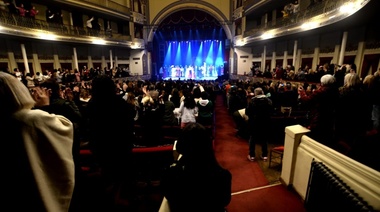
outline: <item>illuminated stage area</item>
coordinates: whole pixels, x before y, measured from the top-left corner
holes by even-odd
[[[225,48],[223,40],[190,40],[188,41],[169,41],[165,43],[165,57],[163,62],[163,66],[159,68],[159,73],[162,79],[183,80],[187,80],[191,79],[196,80],[214,80],[225,74],[224,71],[225,64],[224,57],[224,52]]]
[[[200,78],[191,79],[197,81],[202,81],[204,80],[209,81],[213,81],[217,79],[219,77],[198,77]],[[171,77],[166,77],[162,79],[165,80],[170,80],[170,79],[174,81],[180,80],[181,81],[191,80],[187,78]]]

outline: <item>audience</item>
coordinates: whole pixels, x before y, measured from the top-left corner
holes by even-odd
[[[140,80],[124,80],[101,75],[96,77],[89,77],[94,81],[83,81],[81,73],[77,70],[78,82],[74,82],[75,77],[70,81],[66,75],[64,82],[56,82],[54,77],[48,77],[39,83],[36,76],[34,81],[36,88],[47,87],[51,92],[50,107],[43,107],[46,111],[61,115],[69,119],[74,126],[78,124],[72,114],[85,114],[84,128],[79,137],[74,136],[72,153],[76,164],[79,146],[80,142],[88,139],[91,148],[101,169],[101,175],[105,183],[104,191],[112,198],[120,194],[132,199],[134,195],[134,173],[130,172],[133,163],[131,155],[133,144],[136,147],[161,145],[162,125],[177,125],[180,121],[182,130],[196,122],[204,127],[213,124],[213,114],[215,97],[214,88],[217,82],[169,81],[152,82]],[[254,81],[233,80],[225,81],[223,89],[229,109],[235,110],[233,116],[238,128],[237,135],[250,141],[250,149],[248,159],[252,161],[256,159],[254,146],[257,141],[262,145],[261,156],[265,161],[268,153],[265,138],[270,138],[273,127],[270,123],[277,125],[279,120],[271,120],[266,124],[262,121],[255,121],[258,116],[253,114],[249,117],[250,109],[246,108],[248,95],[257,88],[261,88],[263,94],[257,95],[253,99],[263,96],[272,103],[266,120],[270,120],[272,115],[276,115],[283,108],[291,107],[295,111],[304,112],[291,123],[298,123],[310,129],[309,136],[314,139],[352,157],[356,156],[355,148],[363,150],[362,144],[368,136],[377,135],[379,129],[378,106],[380,78],[379,71],[367,76],[362,82],[356,72],[355,65],[335,67],[335,74],[331,71],[332,66],[324,65],[313,77],[320,77],[320,83],[311,82],[287,81],[272,79],[264,81],[253,79]],[[137,142],[134,128],[135,124],[143,126],[144,138],[143,142]],[[22,73],[16,68],[12,77],[22,79]],[[72,104],[77,104],[77,109],[59,109]],[[116,84],[123,85],[118,92]],[[298,86],[298,99],[294,88]],[[54,81],[54,86],[46,86]],[[338,86],[337,78],[342,81]],[[75,195],[71,202],[75,204]],[[248,128],[250,132],[250,137],[247,136]],[[292,71],[284,72],[284,76]],[[195,101],[194,94],[199,98]],[[176,101],[177,107],[171,100]],[[169,142],[163,138],[162,142]],[[120,90],[122,95],[117,95]],[[209,92],[213,93],[212,99]]]
[[[24,211],[49,211],[64,212],[68,211],[73,193],[74,185],[74,164],[72,152],[73,140],[73,125],[68,119],[60,115],[53,114],[43,111],[49,108],[49,90],[34,87],[32,96],[24,84],[12,75],[4,72],[0,72],[0,126],[2,130],[2,138],[3,148],[7,151],[11,151],[11,154],[2,154],[2,167],[4,172],[3,176],[4,184],[1,191],[5,192],[2,206],[3,210]]]

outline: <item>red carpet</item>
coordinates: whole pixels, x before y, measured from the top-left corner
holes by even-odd
[[[238,194],[232,196],[231,202],[227,208],[228,212],[250,212],[254,211],[267,212],[304,212],[306,211],[299,197],[295,194],[286,189],[286,187],[282,185],[277,185],[267,188],[263,188],[245,193]]]
[[[247,140],[241,139],[235,137],[235,124],[224,103],[222,95],[218,95],[215,106],[216,115],[215,154],[220,164],[232,173],[232,190],[233,194],[231,202],[227,208],[228,212],[246,212],[259,211],[263,212],[267,211],[300,212],[305,212],[302,201],[297,194],[293,193],[283,185],[269,185],[269,183],[257,162],[251,162],[247,160],[248,148],[248,144]]]
[[[246,140],[235,137],[235,124],[232,118],[223,102],[223,97],[218,95],[215,106],[216,118],[215,152],[216,156],[221,165],[232,173],[232,192],[235,192],[256,187],[268,185],[268,182],[264,174],[260,170],[258,163],[251,162],[247,160],[248,150],[248,143]]]

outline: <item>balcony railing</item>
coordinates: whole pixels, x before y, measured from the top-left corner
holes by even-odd
[[[125,14],[130,14],[130,7],[129,9],[126,5],[120,4],[114,1],[110,0],[66,0],[66,3],[69,3],[73,5],[82,5],[80,2],[85,2],[89,4],[100,6],[101,8],[105,8],[109,9]],[[64,2],[63,0],[55,0],[58,1]],[[79,6],[81,7],[83,6]]]
[[[49,22],[42,20],[34,19],[26,17],[23,17],[5,12],[1,11],[0,14],[0,25],[5,26],[9,28],[30,31],[40,31],[51,32],[57,35],[64,36],[68,39],[71,37],[94,37],[104,39],[110,41],[130,41],[132,40],[130,35],[124,35],[117,33],[112,32],[112,30],[97,30],[80,27]],[[18,33],[7,33],[10,34],[22,36],[24,35]]]
[[[248,30],[244,32],[244,37],[253,36],[257,36],[261,35],[265,31],[273,29],[284,27],[289,27],[298,25],[313,17],[328,13],[336,10],[346,2],[344,1],[326,0],[317,4],[312,7],[298,12],[290,15],[286,17],[283,17],[267,22],[267,24],[257,26],[253,29]]]

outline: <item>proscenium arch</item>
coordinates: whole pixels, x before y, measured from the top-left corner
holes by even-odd
[[[199,10],[209,14],[215,18],[219,23],[222,23],[221,26],[226,34],[227,39],[232,39],[232,34],[230,29],[229,24],[230,21],[228,19],[219,9],[212,5],[206,2],[201,1],[195,2],[197,3],[189,2],[184,3],[182,2],[176,2],[172,4],[169,5],[161,10],[152,21],[151,26],[153,27],[148,28],[149,33],[147,41],[152,42],[154,37],[154,33],[157,27],[163,21],[169,16],[174,13],[186,9],[190,9]]]

